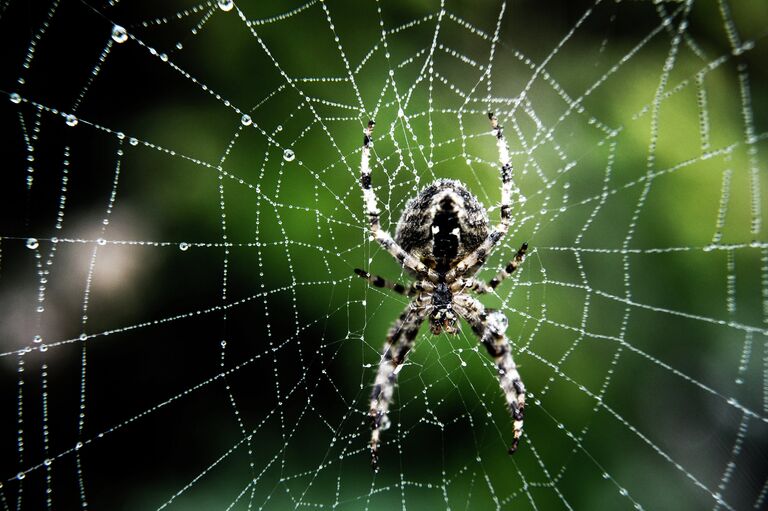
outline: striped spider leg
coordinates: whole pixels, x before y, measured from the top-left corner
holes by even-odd
[[[513,420],[513,440],[509,448],[509,453],[513,454],[517,449],[522,432],[526,392],[510,350],[510,343],[505,333],[508,325],[508,320],[502,312],[487,310],[480,302],[466,294],[460,294],[455,297],[456,308],[461,316],[466,320],[494,360],[500,385],[505,397],[510,414]]]
[[[372,142],[372,134],[375,122],[370,120],[364,132],[361,162],[361,172],[360,181],[363,192],[366,212],[368,216],[371,233],[375,240],[386,250],[405,268],[422,277],[427,277],[434,282],[438,279],[437,273],[415,257],[404,250],[392,237],[387,231],[381,228],[376,196],[372,184],[370,161],[370,157]]]
[[[493,133],[496,138],[501,168],[501,220],[488,234],[485,240],[473,251],[456,264],[446,275],[445,279],[448,283],[452,283],[466,272],[474,269],[483,264],[490,253],[508,231],[511,220],[512,191],[519,192],[512,182],[512,167],[507,143],[503,133],[502,126],[498,124],[498,120],[494,113],[489,112],[488,117],[490,121]]]
[[[374,382],[370,402],[369,413],[372,429],[370,442],[371,458],[371,464],[374,471],[378,472],[378,450],[381,430],[386,430],[390,424],[388,416],[389,407],[392,402],[398,373],[402,367],[408,353],[412,348],[419,329],[427,315],[428,309],[412,301],[389,330]]]

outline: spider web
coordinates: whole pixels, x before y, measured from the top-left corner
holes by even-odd
[[[768,498],[768,241],[763,221],[766,190],[766,7],[756,2],[564,2],[544,8],[533,2],[236,2],[5,1],[0,2],[2,158],[0,263],[1,466],[0,509],[595,509],[762,509]],[[406,201],[434,178],[461,179],[498,219],[500,183],[496,150],[485,113],[495,110],[510,143],[515,182],[527,200],[515,200],[511,230],[479,275],[488,280],[511,259],[523,240],[531,245],[524,265],[482,303],[506,313],[515,358],[529,393],[524,433],[518,454],[506,455],[513,428],[491,362],[467,327],[456,337],[421,335],[401,372],[377,475],[370,471],[368,397],[387,329],[407,300],[367,286],[351,272],[356,266],[401,282],[408,280],[396,263],[369,238],[358,181],[362,128],[369,118],[377,120],[372,166],[384,226],[392,231]]]

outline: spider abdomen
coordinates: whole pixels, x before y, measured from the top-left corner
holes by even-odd
[[[408,202],[398,223],[395,237],[398,244],[406,251],[428,266],[441,273],[445,273],[461,259],[476,249],[487,237],[489,229],[488,216],[482,204],[458,181],[447,179],[440,179],[421,190],[417,196]]]

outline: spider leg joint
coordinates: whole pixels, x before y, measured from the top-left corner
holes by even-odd
[[[502,336],[506,330],[508,326],[508,321],[506,317],[503,313],[499,312],[493,312],[488,316],[487,323],[487,328],[489,329],[490,333],[496,336]]]

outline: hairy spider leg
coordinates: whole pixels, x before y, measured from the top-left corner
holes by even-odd
[[[455,294],[461,292],[468,290],[472,291],[478,294],[484,294],[493,292],[493,289],[484,282],[474,277],[463,277],[456,280],[450,287],[451,292]]]
[[[408,253],[397,244],[389,233],[381,228],[379,218],[380,211],[377,206],[377,199],[372,184],[370,162],[370,156],[372,141],[372,133],[375,122],[370,120],[364,133],[361,162],[361,184],[366,210],[369,220],[371,232],[376,241],[396,259],[402,266],[415,272],[420,276],[424,276],[435,282],[439,279],[436,272]]]
[[[468,255],[446,274],[446,281],[452,283],[470,269],[484,262],[492,250],[508,231],[511,218],[511,200],[513,188],[512,173],[509,151],[503,131],[494,113],[489,111],[488,115],[493,132],[497,140],[497,145],[501,167],[501,220],[491,231],[483,242],[473,252]]]
[[[487,311],[479,301],[467,295],[460,295],[456,298],[459,303],[458,311],[466,320],[494,360],[501,389],[504,393],[510,414],[513,420],[513,440],[508,450],[509,454],[513,454],[517,449],[522,434],[526,391],[510,351],[510,343],[505,333],[508,323],[506,316],[498,311]]]
[[[453,283],[450,290],[455,293],[464,290],[471,290],[478,294],[492,293],[495,289],[500,284],[515,271],[522,263],[528,247],[528,243],[523,243],[514,258],[486,284],[486,283],[474,277],[464,278],[460,278]]]
[[[380,431],[389,427],[389,420],[387,415],[393,396],[398,373],[408,353],[412,347],[419,329],[425,318],[427,313],[425,308],[414,308],[410,303],[390,329],[382,353],[372,391],[369,412],[372,425],[372,430],[370,443],[371,455],[371,464],[374,471],[378,471],[378,451]]]
[[[489,112],[488,115],[494,135],[496,136],[499,161],[501,164],[501,177],[502,181],[501,196],[501,205],[500,207],[502,224],[509,225],[511,217],[511,200],[513,189],[512,172],[512,168],[508,145],[504,136],[502,126],[498,125],[498,120],[493,112]]]
[[[356,275],[368,281],[369,284],[375,287],[389,289],[399,294],[407,296],[413,296],[416,292],[412,285],[407,287],[397,282],[390,281],[378,275],[373,275],[361,269],[356,268],[354,271]]]
[[[355,274],[364,279],[371,285],[376,287],[389,289],[399,294],[411,297],[425,291],[429,292],[434,290],[435,286],[430,282],[426,280],[422,280],[414,281],[407,287],[397,282],[393,282],[378,275],[373,275],[361,269],[357,268],[353,270]],[[424,302],[427,297],[420,297],[417,301]]]
[[[517,268],[522,264],[528,247],[528,243],[523,243],[514,258],[494,277],[489,281],[488,285],[490,289],[494,289],[509,276],[516,271]]]

